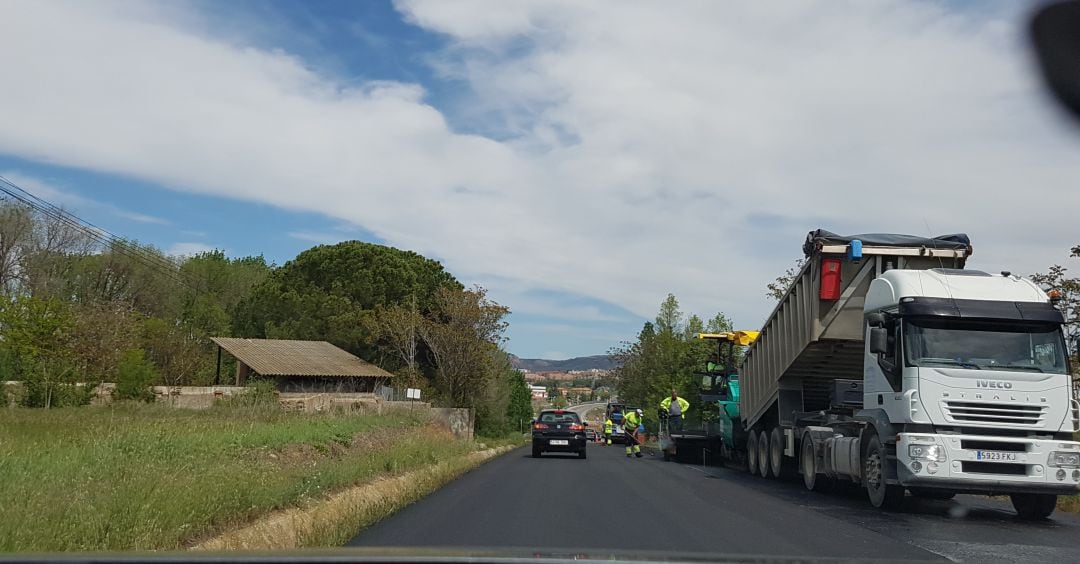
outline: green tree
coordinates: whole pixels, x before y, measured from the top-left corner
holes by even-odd
[[[619,399],[627,403],[641,406],[651,410],[674,389],[691,403],[690,418],[700,417],[702,412],[698,402],[698,376],[694,373],[703,369],[713,347],[711,343],[696,338],[698,333],[727,331],[731,329],[730,320],[720,312],[705,322],[697,315],[684,316],[675,297],[669,294],[662,304],[654,322],[646,322],[635,341],[625,343],[609,352],[619,366],[614,372]]]
[[[778,301],[782,299],[799,274],[806,263],[805,258],[798,258],[793,267],[788,268],[783,275],[777,277],[774,281],[767,284],[766,296]]]
[[[133,349],[123,352],[117,370],[116,387],[113,395],[114,399],[153,402],[154,396],[151,387],[158,377],[153,364],[146,359],[144,351],[140,349]]]
[[[1074,371],[1080,369],[1080,277],[1071,277],[1067,275],[1068,269],[1061,265],[1052,265],[1046,273],[1032,274],[1031,279],[1045,290],[1056,292],[1057,296],[1056,305],[1061,311],[1065,320],[1065,332],[1068,346],[1073,360],[1071,364]],[[1068,259],[1080,259],[1080,244],[1071,248]]]
[[[326,340],[365,359],[376,362],[379,352],[372,335],[364,329],[370,323],[367,319],[377,307],[406,303],[415,296],[418,310],[426,316],[434,309],[438,289],[462,289],[461,285],[439,263],[413,252],[375,244],[351,241],[332,245],[318,246],[303,252],[267,277],[237,307],[235,327],[240,334],[248,337]]]
[[[524,429],[533,417],[532,399],[531,390],[522,373],[512,369],[506,372],[510,385],[510,396],[507,408],[507,417],[512,427],[516,425]]]
[[[477,287],[470,290],[462,290],[443,287],[436,290],[433,302],[433,314],[420,327],[420,334],[434,360],[437,387],[445,400],[455,407],[476,407],[484,396],[483,391],[497,373],[509,366],[500,348],[507,325],[504,319],[510,310],[488,299],[484,289]]]
[[[0,328],[3,336],[2,345],[4,356],[16,379],[23,381],[23,393],[20,403],[28,407],[52,407],[88,403],[92,386],[76,387],[76,376],[71,346],[71,337],[74,324],[70,308],[67,304],[55,299],[44,299],[23,295],[0,301]]]

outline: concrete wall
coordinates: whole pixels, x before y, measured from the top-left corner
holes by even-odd
[[[173,387],[165,386],[154,386],[152,390],[156,401],[171,407],[198,409],[205,409],[211,407],[215,400],[240,394],[246,391],[246,387],[228,386],[177,386]]]
[[[278,393],[279,405],[286,410],[315,413],[333,409],[343,409],[375,414],[410,411],[431,413],[435,422],[446,427],[460,439],[472,439],[475,419],[473,410],[465,408],[433,408],[430,403],[414,401],[385,401],[371,393]],[[152,390],[158,403],[172,407],[192,409],[206,409],[212,406],[216,400],[244,393],[248,388],[235,386],[154,386]],[[96,388],[91,404],[100,405],[111,403],[115,383],[103,383]],[[9,381],[1,383],[9,399],[9,407],[14,407],[14,401],[21,392],[22,382]]]
[[[474,411],[467,408],[432,408],[431,411],[434,415],[437,422],[447,426],[457,438],[470,440],[474,438]]]

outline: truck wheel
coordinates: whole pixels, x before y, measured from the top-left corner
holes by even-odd
[[[896,509],[902,504],[904,496],[904,490],[903,486],[891,485],[887,483],[886,468],[887,460],[885,451],[880,442],[879,438],[875,434],[869,441],[863,464],[863,475],[869,499],[874,507],[886,509]]]
[[[816,452],[816,449],[810,432],[805,432],[800,443],[800,462],[804,485],[809,491],[821,492],[826,491],[832,487],[832,480],[826,476],[818,472]]]
[[[764,478],[770,478],[770,465],[769,434],[763,430],[759,435],[758,440],[758,454],[758,465],[759,475]]]
[[[785,439],[782,427],[775,427],[770,434],[770,474],[773,478],[786,480],[792,478],[792,471],[791,464],[786,462],[784,458]]]
[[[1030,520],[1041,520],[1050,516],[1055,510],[1058,496],[1053,494],[1010,494],[1011,503],[1021,519]]]
[[[748,469],[751,474],[756,474],[758,470],[758,461],[757,450],[758,435],[756,431],[750,430],[747,441],[747,463]]]
[[[955,497],[956,493],[951,491],[926,488],[910,488],[909,490],[913,496],[924,499],[939,500],[950,500]]]

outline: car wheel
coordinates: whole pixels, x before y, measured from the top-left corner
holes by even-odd
[[[584,448],[578,452],[578,458],[581,459],[586,459],[587,457],[587,452]]]
[[[535,458],[540,458],[541,456],[541,450],[537,447],[534,446],[532,450],[532,457]]]

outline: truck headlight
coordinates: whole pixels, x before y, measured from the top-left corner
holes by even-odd
[[[1080,453],[1072,452],[1052,451],[1049,456],[1047,465],[1051,467],[1080,468]]]
[[[943,462],[947,459],[944,447],[936,444],[932,445],[914,445],[909,445],[909,458],[918,459],[936,462]]]

